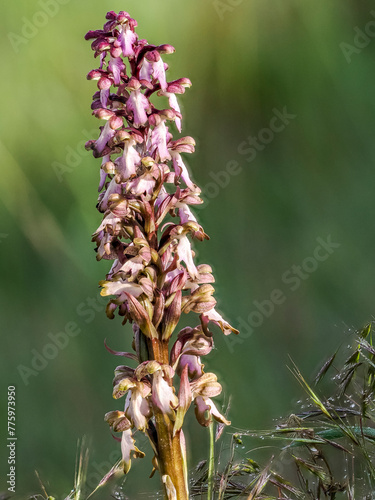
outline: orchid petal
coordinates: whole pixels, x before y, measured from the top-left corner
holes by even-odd
[[[153,67],[151,62],[149,62],[145,57],[143,60],[139,75],[140,80],[145,80],[151,83],[152,79]]]
[[[194,191],[195,191],[196,187],[194,183],[191,181],[187,168],[182,160],[181,156],[178,152],[174,151],[171,152],[173,163],[173,167],[175,171],[177,176],[182,178],[185,183],[187,187]]]
[[[197,220],[187,204],[183,203],[180,203],[179,206],[178,212],[180,219],[180,223],[183,224],[188,223],[186,222],[192,221],[197,222]]]
[[[179,239],[177,247],[177,252],[180,260],[185,262],[187,270],[192,279],[196,279],[199,274],[194,262],[192,253],[191,244],[186,234],[183,234]]]
[[[160,56],[158,61],[148,61],[145,57],[143,60],[142,67],[141,67],[139,76],[141,80],[143,79],[151,83],[152,83],[152,76],[155,80],[159,80],[160,86],[163,91],[167,90],[167,86],[166,77],[164,63]]]
[[[134,50],[133,45],[137,40],[137,35],[130,29],[126,29],[126,28],[121,30],[119,34],[118,39],[120,41],[121,47],[124,57],[133,57],[135,54]]]
[[[99,204],[100,211],[105,212],[108,208],[109,197],[113,194],[121,194],[122,190],[121,185],[116,182],[115,178],[114,177],[110,182],[104,193],[104,194],[101,198]]]
[[[161,122],[156,126],[152,132],[151,140],[152,142],[152,150],[153,152],[157,150],[161,162],[172,159],[167,147],[167,132],[168,130],[165,124],[165,120],[161,120]]]
[[[114,232],[117,225],[121,224],[121,219],[117,217],[113,214],[111,213],[107,213],[109,214],[105,216],[100,225],[94,234],[95,235],[96,235],[107,228],[107,226],[110,226]]]
[[[110,90],[108,89],[102,89],[104,90],[100,90],[100,102],[103,108],[107,108],[109,95],[110,95]]]
[[[156,181],[152,176],[148,175],[144,175],[137,178],[130,182],[129,181],[128,187],[130,192],[135,195],[140,195],[145,193],[146,195],[151,196],[153,192],[155,187]]]
[[[122,461],[123,469],[125,474],[127,474],[131,467],[131,460],[132,456],[139,458],[144,458],[144,453],[139,450],[135,445],[135,441],[133,437],[130,429],[123,432],[121,441]]]
[[[143,293],[143,291],[140,285],[132,283],[128,283],[123,281],[102,281],[100,285],[104,288],[100,291],[102,296],[116,295],[120,295],[123,293],[127,293],[137,298]]]
[[[173,389],[163,377],[162,371],[158,371],[153,374],[152,398],[154,405],[164,414],[169,416],[173,421],[175,417],[174,407],[175,409],[178,404],[178,399],[173,390]]]
[[[133,112],[134,120],[134,126],[137,128],[146,124],[147,120],[148,120],[146,112],[150,107],[150,104],[147,98],[142,94],[140,90],[132,90],[126,103],[129,111]]]
[[[98,139],[95,143],[95,148],[98,153],[102,153],[102,152],[111,138],[114,136],[115,132],[110,126],[110,125],[109,121],[107,121],[104,126],[102,131]]]
[[[168,97],[170,107],[174,110],[179,113],[181,112],[180,107],[178,103],[177,97],[175,94],[171,93],[165,93]],[[175,120],[176,126],[179,132],[181,133],[182,127],[181,122],[181,118],[177,116],[176,116]]]
[[[210,407],[210,411],[211,415],[215,418],[215,420],[223,424],[227,425],[231,425],[231,422],[226,419],[218,410],[213,402],[210,398],[206,398],[205,403]]]
[[[213,307],[210,311],[205,312],[202,314],[203,318],[204,319],[212,322],[219,326],[225,335],[230,335],[228,334],[235,333],[237,334],[240,333],[225,320],[223,318]]]
[[[119,85],[121,82],[121,72],[125,69],[125,65],[120,57],[116,57],[116,58],[111,57],[108,67],[109,71],[111,71],[113,75],[115,85]]]
[[[193,355],[182,354],[179,360],[178,365],[178,372],[179,372],[186,367],[188,368],[188,374],[191,380],[195,380],[203,375],[203,364],[202,364],[199,356]]]
[[[210,423],[211,421],[211,417],[207,418],[205,413],[210,411],[210,406],[207,405],[204,398],[200,396],[199,396],[194,399],[195,406],[195,411],[196,417],[200,425],[207,427]]]
[[[130,141],[125,141],[124,150],[123,154],[115,161],[116,170],[121,178],[122,182],[124,182],[135,175],[137,166],[141,163],[141,158],[134,146]]]
[[[166,77],[164,63],[161,57],[160,57],[158,61],[152,63],[153,65],[153,77],[159,81],[161,88],[164,92],[167,88],[167,86]]]
[[[130,420],[137,429],[144,431],[147,427],[147,423],[151,415],[150,407],[146,397],[152,390],[144,384],[141,384],[148,389],[142,393],[141,391],[134,387],[128,394],[125,404],[125,413]]]

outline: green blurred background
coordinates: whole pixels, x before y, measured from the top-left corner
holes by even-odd
[[[6,390],[9,385],[17,386],[17,499],[41,491],[33,470],[37,469],[49,493],[61,499],[72,487],[77,439],[86,434],[90,442],[90,483],[106,472],[119,449],[102,418],[105,412],[122,406],[111,398],[112,371],[118,362],[102,347],[105,336],[112,348],[124,350],[130,346],[130,326],[108,321],[98,298],[98,285],[109,265],[96,262],[90,236],[101,221],[96,206],[99,163],[83,150],[84,141],[94,136],[99,122],[91,116],[90,103],[96,85],[84,79],[90,69],[97,67],[89,43],[82,39],[87,30],[101,28],[107,10],[126,10],[139,21],[138,33],[153,43],[171,43],[177,52],[168,58],[170,79],[188,76],[194,85],[180,100],[184,111],[184,134],[197,138],[197,153],[188,159],[195,181],[202,186],[208,202],[198,217],[212,240],[196,245],[199,262],[209,262],[214,267],[219,308],[236,327],[255,309],[253,302],[267,300],[274,289],[281,289],[287,298],[250,336],[245,327],[243,342],[231,343],[216,331],[216,348],[205,365],[217,373],[224,386],[222,402],[233,396],[230,417],[235,428],[265,428],[274,419],[290,411],[302,392],[286,368],[289,354],[308,378],[313,374],[320,362],[341,344],[346,344],[351,330],[360,327],[373,317],[375,218],[374,186],[375,74],[375,39],[357,39],[350,63],[339,45],[344,42],[354,46],[355,28],[373,30],[372,2],[350,0],[303,2],[295,0],[152,1],[134,2],[119,1],[59,2],[56,15],[41,16],[43,2],[20,0],[1,4],[1,143],[0,224],[2,335],[0,432],[2,451],[6,445]],[[329,234],[341,246],[292,292],[281,276],[315,252],[318,237],[325,239]],[[80,332],[43,368],[22,381],[20,365],[31,369],[32,357],[73,321]],[[296,116],[251,160],[241,144],[270,125],[275,110],[284,110]],[[130,498],[141,498],[140,492],[158,488],[158,479],[143,480],[151,469],[148,447],[146,459],[135,462],[124,489]],[[207,432],[199,427],[191,414],[186,428],[192,465],[206,457]],[[229,178],[222,173],[233,160],[241,171]],[[59,179],[55,172],[57,163],[68,169]],[[215,173],[226,186],[211,187]],[[6,453],[1,452],[1,471],[6,471]],[[27,34],[23,44],[10,33],[21,36]],[[7,489],[2,472],[0,491]],[[42,25],[33,33],[29,23]]]

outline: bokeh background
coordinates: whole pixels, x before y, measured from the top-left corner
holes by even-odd
[[[232,397],[230,417],[235,428],[266,428],[274,419],[292,410],[302,392],[287,369],[290,355],[308,379],[322,360],[340,345],[348,343],[349,333],[374,317],[374,294],[375,202],[374,198],[375,62],[375,19],[370,1],[343,0],[306,2],[296,0],[150,1],[92,0],[88,2],[19,0],[1,4],[1,92],[0,155],[2,166],[0,187],[1,319],[1,470],[6,472],[6,391],[9,384],[17,387],[17,499],[41,491],[33,470],[38,470],[49,494],[63,499],[72,487],[77,439],[86,434],[90,444],[89,478],[92,483],[114,463],[118,447],[102,418],[105,412],[120,407],[111,397],[111,384],[116,360],[102,347],[105,336],[112,348],[124,350],[130,345],[130,327],[107,319],[98,296],[98,282],[107,271],[107,263],[97,263],[90,237],[101,219],[95,208],[99,163],[83,150],[84,141],[94,136],[99,123],[91,116],[90,105],[95,86],[84,77],[96,65],[85,32],[102,27],[106,10],[128,10],[139,22],[138,33],[153,43],[172,43],[177,52],[168,58],[170,79],[188,76],[194,84],[180,100],[184,111],[184,133],[197,139],[197,153],[188,158],[194,180],[203,187],[207,202],[198,217],[212,240],[196,245],[199,261],[213,264],[220,308],[234,325],[245,324],[257,301],[267,300],[274,289],[281,289],[286,298],[256,329],[244,328],[241,342],[228,342],[216,331],[216,348],[207,361],[208,369],[217,372],[224,386],[223,403]],[[293,290],[282,279],[283,274],[315,253],[318,239],[329,237],[340,246]],[[144,480],[150,469],[150,449],[145,460],[135,462],[124,489],[129,498],[141,498],[140,491],[149,492],[158,489],[158,479]],[[243,144],[249,136],[264,137],[276,110],[285,109],[295,117],[253,156]],[[79,332],[57,356],[39,365],[39,371],[28,372],[37,353],[41,354],[53,336],[73,326]],[[190,416],[187,430],[192,466],[206,457],[208,435]],[[236,175],[224,175],[229,162],[237,162]],[[47,21],[41,13],[48,3],[50,9]],[[7,489],[2,471],[0,491]],[[370,32],[366,39],[354,27]]]

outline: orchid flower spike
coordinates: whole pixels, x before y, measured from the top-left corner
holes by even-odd
[[[134,431],[142,431],[148,436],[154,452],[153,467],[159,470],[166,497],[188,500],[185,442],[182,429],[185,416],[190,406],[194,403],[197,421],[205,427],[214,419],[222,424],[230,424],[211,400],[220,394],[222,387],[213,373],[205,373],[201,359],[213,349],[212,324],[219,326],[225,335],[238,332],[217,312],[213,285],[214,279],[210,266],[196,263],[192,240],[202,241],[208,237],[194,215],[191,207],[201,203],[200,190],[190,177],[182,155],[194,152],[195,142],[190,136],[174,138],[182,130],[183,120],[178,100],[192,83],[186,78],[168,81],[166,58],[175,51],[169,44],[153,45],[138,37],[135,30],[137,23],[128,12],[107,12],[103,30],[88,31],[85,38],[92,41],[92,47],[100,65],[88,73],[87,79],[97,81],[97,91],[93,94],[92,113],[102,122],[98,136],[85,145],[96,158],[101,158],[98,209],[104,218],[92,236],[96,246],[97,258],[111,261],[112,265],[105,279],[100,282],[102,296],[111,296],[106,313],[111,320],[117,313],[125,323],[132,323],[133,353],[115,351],[106,346],[111,353],[137,363],[133,368],[123,365],[116,367],[112,394],[116,400],[125,397],[124,408],[107,413],[105,418],[113,431],[121,434],[122,467],[125,474],[129,471],[132,458],[145,456],[135,445]],[[176,334],[181,314],[191,312],[199,316],[198,326],[185,328]]]

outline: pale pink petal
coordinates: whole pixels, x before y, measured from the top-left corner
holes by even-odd
[[[180,260],[185,262],[187,270],[192,278],[195,279],[197,278],[199,274],[194,262],[191,248],[191,244],[186,234],[183,234],[179,239],[177,247],[177,252]]]
[[[108,280],[112,280],[113,275],[117,273],[120,270],[121,266],[121,262],[117,259],[115,259],[108,274],[107,273],[107,278]]]
[[[191,382],[191,390],[193,394],[193,397],[200,396],[205,398],[214,397],[220,394],[222,390],[222,386],[217,382],[217,376],[213,373],[203,373],[201,377]]]
[[[185,183],[187,187],[188,187],[194,191],[195,191],[196,187],[192,181],[191,180],[187,169],[179,153],[175,151],[172,151],[171,153],[173,161],[173,167],[178,177],[181,177]]]
[[[205,413],[210,411],[210,406],[207,405],[204,398],[200,396],[197,396],[194,401],[195,405],[195,411],[196,417],[199,423],[203,426],[207,426],[210,424],[211,418],[211,417],[207,418]]]
[[[145,430],[147,426],[147,423],[151,415],[150,407],[148,402],[145,398],[151,391],[150,387],[146,393],[142,394],[137,388],[133,388],[128,394],[126,399],[124,412],[131,421],[136,428],[140,430]]]
[[[146,110],[150,108],[150,104],[148,100],[140,90],[132,90],[126,104],[129,111],[133,112],[134,120],[134,126],[137,128],[146,124],[148,118],[147,117]]]
[[[165,199],[166,198],[169,196],[167,191],[166,190],[164,186],[162,186],[155,202],[155,206],[158,207],[160,206]]]
[[[169,100],[169,104],[172,109],[179,113],[181,112],[180,107],[178,103],[177,97],[175,94],[171,93],[166,93],[166,97],[167,96]],[[181,119],[180,117],[176,116],[175,120],[176,126],[179,132],[182,130]]]
[[[158,61],[152,63],[153,67],[153,77],[159,81],[161,88],[164,92],[167,88],[167,86],[166,77],[164,63],[161,57],[160,57]]]
[[[177,269],[177,268],[172,271],[171,271],[166,274],[165,283],[169,283],[177,276],[183,274],[183,272],[181,269]]]
[[[103,197],[101,199],[99,205],[100,211],[104,212],[108,209],[108,205],[109,197],[113,194],[121,194],[122,190],[121,185],[117,183],[116,182],[114,177],[110,182],[105,192]]]
[[[105,226],[110,226],[113,230],[115,229],[117,225],[121,223],[121,219],[117,217],[114,214],[110,213],[109,214],[105,216],[100,225],[94,234],[95,235],[96,235],[101,231],[102,231],[107,227]]]
[[[111,71],[113,75],[115,85],[119,85],[121,81],[121,76],[120,78],[121,72],[125,69],[125,65],[120,57],[116,57],[116,58],[111,57],[108,67],[109,71]]]
[[[141,157],[130,141],[125,141],[125,143],[123,155],[118,158],[115,162],[117,168],[116,169],[120,176],[123,182],[132,177],[136,174],[136,169],[139,165],[141,161]]]
[[[167,85],[166,78],[164,63],[160,56],[158,61],[149,61],[145,58],[143,59],[142,68],[141,66],[139,77],[141,81],[143,79],[151,83],[152,83],[152,78],[159,81],[161,89],[164,91],[167,89]]]
[[[103,69],[104,62],[106,57],[106,52],[102,52],[100,55],[100,69]]]
[[[191,221],[197,222],[196,218],[191,211],[188,205],[187,205],[183,203],[176,204],[179,208],[178,212],[180,219],[181,224],[185,224],[186,222]]]
[[[134,259],[129,259],[119,270],[131,275],[133,278],[139,274],[139,272],[143,270],[145,266],[142,262],[138,262],[133,260]]]
[[[202,314],[207,320],[212,322],[218,325],[226,336],[232,333],[239,333],[237,332],[239,331],[234,328],[225,320],[223,318],[215,309],[216,308],[212,308],[211,310]]]
[[[152,176],[141,176],[129,182],[128,185],[130,192],[135,195],[138,195],[146,193],[147,195],[151,196],[154,190],[156,181]]]
[[[120,295],[125,292],[137,298],[143,293],[143,291],[140,285],[133,283],[128,283],[124,281],[120,280],[121,281],[104,281],[100,282],[102,287],[101,294],[103,296],[116,295]]]
[[[107,108],[109,95],[110,95],[110,90],[108,89],[102,89],[104,90],[100,90],[100,102],[103,108]]]
[[[140,70],[139,77],[140,80],[145,80],[151,83],[152,79],[153,67],[151,62],[149,62],[145,57],[143,60],[142,66]]]
[[[218,410],[213,402],[210,398],[206,398],[205,400],[206,406],[207,404],[210,408],[210,412],[211,414],[217,421],[226,425],[230,425],[232,423],[226,419]]]
[[[110,126],[110,124],[108,120],[105,124],[99,137],[95,144],[95,149],[100,153],[103,151],[107,144],[110,139],[114,136],[115,132]]]
[[[132,57],[135,55],[133,45],[137,40],[137,36],[131,29],[123,28],[120,32],[118,38],[119,42],[120,40],[121,47],[124,57]]]
[[[157,150],[161,162],[171,159],[167,146],[167,135],[168,129],[165,124],[165,120],[163,120],[153,129],[151,138],[152,144],[152,151],[153,153]]]
[[[125,475],[129,472],[131,465],[131,459],[132,453],[136,457],[140,458],[144,457],[144,453],[139,450],[135,445],[135,441],[133,437],[130,429],[123,432],[121,441],[122,463]]]
[[[107,176],[107,173],[102,169],[100,169],[100,179],[98,189],[99,193],[102,190],[105,184]]]
[[[100,172],[100,181],[98,189],[99,193],[102,190],[105,184],[107,176],[107,174],[101,167]],[[110,155],[107,155],[102,158],[102,162],[101,166],[102,168],[104,164],[110,161]]]
[[[203,366],[204,366],[201,362],[200,357],[195,355],[187,355],[183,354],[179,361],[178,371],[181,373],[185,366],[188,366],[188,370],[189,378],[193,380],[203,375]]]
[[[176,408],[178,404],[178,399],[172,388],[163,377],[161,369],[153,374],[152,398],[153,402],[159,409],[163,413],[174,419],[175,412],[174,412],[173,408]]]

